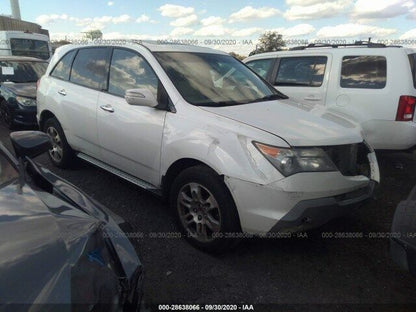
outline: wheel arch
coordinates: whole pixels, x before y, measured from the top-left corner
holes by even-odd
[[[39,128],[42,132],[44,129],[44,127],[47,120],[54,117],[56,118],[56,117],[52,112],[48,110],[45,110],[41,112],[39,123]]]
[[[219,174],[216,170],[204,162],[197,159],[191,158],[181,158],[172,163],[169,167],[166,172],[162,177],[162,188],[163,198],[167,199],[173,182],[176,176],[186,169],[192,167],[200,165],[210,168],[214,172],[223,178],[223,175]]]

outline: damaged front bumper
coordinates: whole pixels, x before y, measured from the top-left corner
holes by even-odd
[[[377,161],[372,168],[371,179],[364,176],[345,176],[338,172],[311,172],[300,173],[266,185],[257,184],[229,177],[225,177],[224,179],[235,201],[239,215],[241,227],[244,232],[252,234],[263,234],[273,231],[299,231],[319,226],[334,218],[342,215],[356,205],[372,197],[374,189],[379,180]]]

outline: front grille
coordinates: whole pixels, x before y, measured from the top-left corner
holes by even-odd
[[[323,149],[341,173],[345,176],[351,176],[362,175],[370,177],[370,168],[369,161],[367,156],[370,151],[366,144],[362,143],[358,143],[356,144],[349,144],[345,145],[329,146],[323,147]]]

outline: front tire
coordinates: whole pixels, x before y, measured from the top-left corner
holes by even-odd
[[[170,195],[170,204],[171,208],[175,213],[178,225],[182,233],[189,242],[194,246],[205,251],[212,252],[222,252],[236,245],[238,241],[237,236],[241,231],[238,214],[232,197],[222,178],[211,169],[205,166],[197,166],[186,169],[180,173],[174,181],[171,188]]]
[[[44,131],[51,138],[52,146],[48,153],[50,159],[53,164],[58,167],[63,168],[67,168],[71,166],[74,158],[74,154],[72,149],[69,145],[66,139],[65,135],[61,126],[57,119],[54,117],[47,120],[44,127]]]

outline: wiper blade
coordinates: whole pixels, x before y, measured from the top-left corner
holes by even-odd
[[[271,94],[263,97],[256,100],[255,101],[255,102],[266,101],[281,99],[287,99],[288,97],[282,93],[278,91],[276,92],[278,93]]]

